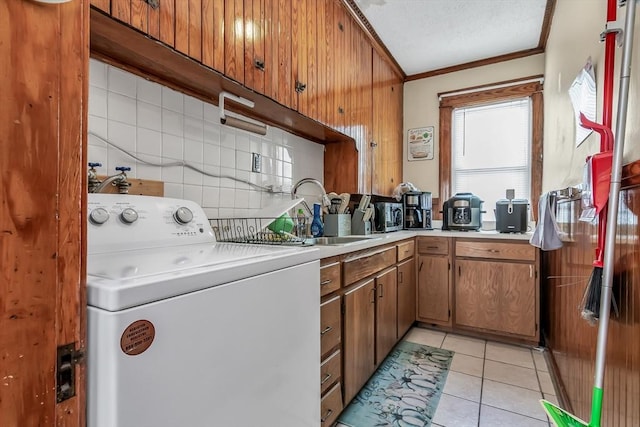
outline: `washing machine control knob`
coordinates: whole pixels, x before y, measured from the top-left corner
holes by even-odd
[[[138,213],[132,208],[126,208],[121,212],[120,216],[120,220],[121,219],[123,223],[128,224],[134,223],[138,218]]]
[[[175,211],[173,216],[174,216],[175,221],[180,224],[187,224],[192,221],[193,217],[193,213],[192,212],[189,208],[185,207],[180,207]]]
[[[94,209],[90,212],[89,217],[90,222],[96,225],[100,225],[105,223],[109,218],[109,214],[107,210],[99,207]]]

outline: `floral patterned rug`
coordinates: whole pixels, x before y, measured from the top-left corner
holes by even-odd
[[[339,417],[339,422],[350,427],[366,427],[389,426],[399,427],[430,426],[438,404],[446,380],[453,355],[451,351],[405,341],[401,341],[392,351],[359,393]]]

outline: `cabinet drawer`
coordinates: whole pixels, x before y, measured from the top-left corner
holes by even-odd
[[[528,261],[535,261],[536,257],[536,248],[526,243],[483,242],[479,241],[456,241],[456,257],[463,257],[481,258],[498,259],[519,260]]]
[[[340,383],[338,383],[321,399],[321,427],[329,427],[334,423],[343,408],[342,398],[341,394]]]
[[[449,238],[443,237],[430,237],[426,238],[418,238],[418,252],[421,254],[434,254],[447,255],[449,252]]]
[[[321,394],[324,394],[328,390],[331,385],[340,380],[341,376],[341,354],[339,350],[338,350],[321,363],[321,369],[320,379],[321,389]]]
[[[350,258],[345,259],[343,264],[344,272],[345,286],[349,285],[361,279],[371,275],[396,263],[396,247],[394,246],[372,252],[368,252],[356,255]]]
[[[337,290],[341,287],[340,274],[341,272],[340,263],[341,262],[338,261],[322,266],[320,270],[320,274],[321,296],[327,295]]]
[[[397,261],[399,262],[408,258],[412,257],[414,254],[415,246],[415,242],[413,240],[405,242],[399,243],[397,246]]]
[[[320,308],[321,316],[320,330],[321,338],[321,354],[324,355],[330,350],[336,346],[341,342],[341,310],[340,297],[338,296],[322,304]]]

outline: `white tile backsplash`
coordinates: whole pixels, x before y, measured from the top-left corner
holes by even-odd
[[[108,87],[109,92],[117,93],[135,98],[136,96],[136,86],[138,77],[132,74],[112,66],[107,65]],[[93,76],[90,75],[90,84],[93,84]]]
[[[165,181],[165,197],[184,198],[200,203],[209,217],[246,216],[277,199],[288,198],[292,183],[304,177],[311,177],[323,181],[323,146],[269,125],[265,137],[219,124],[218,107],[101,62],[95,59],[90,59],[89,131],[106,139],[139,158],[155,164],[164,164],[183,161],[214,176],[208,176],[182,166],[153,166],[136,160],[93,135],[88,136],[88,161],[103,163],[97,170],[101,174],[114,174],[116,166],[127,166],[133,169],[127,174],[132,177]],[[251,156],[253,152],[262,154],[262,173],[251,173]],[[271,193],[233,179],[243,180],[264,187],[272,187],[286,194]],[[309,188],[313,195],[315,188]]]
[[[145,102],[158,106],[162,106],[162,86],[154,82],[149,81],[144,79],[138,78],[137,81],[137,100]]]
[[[171,110],[179,113],[183,113],[184,109],[184,95],[170,88],[162,86],[162,107],[165,109]]]

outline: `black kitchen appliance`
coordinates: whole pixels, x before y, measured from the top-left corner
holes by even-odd
[[[375,212],[375,227],[377,232],[388,232],[402,230],[403,226],[403,207],[402,203],[386,202],[379,202],[374,204]]]
[[[471,193],[456,193],[455,195],[443,203],[443,221],[442,230],[478,231],[482,225],[481,215],[486,211],[482,211],[482,205],[484,202],[477,196]]]
[[[527,231],[528,225],[528,200],[524,199],[499,199],[496,203],[496,208],[495,212],[496,220],[496,231],[503,233],[523,233]]]
[[[404,229],[432,229],[432,197],[430,192],[420,192],[410,191],[403,194],[404,222]]]

